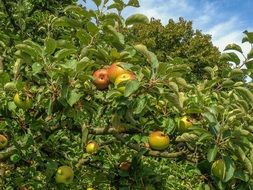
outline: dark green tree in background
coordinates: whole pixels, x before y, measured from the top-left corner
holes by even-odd
[[[188,78],[188,80],[193,81],[197,79],[201,79],[205,78],[204,68],[208,66],[212,67],[216,65],[222,70],[222,68],[227,68],[230,66],[225,62],[220,60],[220,53],[217,47],[213,46],[211,36],[207,34],[203,34],[200,30],[194,30],[192,25],[192,21],[187,21],[182,18],[177,22],[171,19],[169,20],[167,25],[163,26],[161,21],[153,18],[149,24],[143,25],[135,25],[127,30],[125,31],[129,41],[133,43],[142,43],[148,47],[151,51],[155,52],[157,56],[159,61],[164,62],[168,62],[172,60],[172,58],[176,58],[180,57],[183,63],[189,64],[192,70],[192,74]]]

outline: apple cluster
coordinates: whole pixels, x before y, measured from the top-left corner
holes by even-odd
[[[104,68],[96,70],[93,74],[93,78],[94,78],[93,82],[97,89],[102,90],[107,89],[109,85],[110,82],[112,82],[117,88],[120,92],[124,93],[125,89],[125,85],[124,87],[125,82],[130,81],[128,80],[133,80],[136,78],[134,73],[131,72],[122,68],[120,65],[123,63],[121,62],[117,62],[112,64],[107,68]]]

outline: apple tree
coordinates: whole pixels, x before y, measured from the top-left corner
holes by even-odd
[[[252,110],[253,99],[252,83],[245,80],[252,76],[252,49],[246,56],[239,45],[229,44],[220,58],[221,62],[230,63],[234,67],[221,70],[216,64],[203,68],[206,78],[190,84],[184,77],[192,73],[190,65],[182,62],[182,57],[161,61],[146,45],[133,43],[124,36],[124,30],[137,24],[148,24],[149,20],[145,15],[135,14],[125,19],[120,13],[129,6],[138,7],[138,0],[131,0],[126,3],[120,0],[109,1],[93,0],[96,9],[88,9],[85,1],[83,6],[71,4],[60,10],[61,14],[50,14],[35,21],[42,24],[43,30],[36,37],[26,36],[18,37],[14,45],[5,42],[1,50],[4,55],[1,61],[0,86],[0,162],[1,188],[6,189],[122,189],[232,189],[253,189]],[[246,32],[242,42],[253,44],[253,32]],[[181,165],[186,166],[185,173],[175,174],[173,170],[179,171]],[[241,61],[239,53],[246,59]]]

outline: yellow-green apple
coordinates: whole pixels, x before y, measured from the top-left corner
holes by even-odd
[[[150,147],[155,150],[165,150],[169,145],[170,140],[168,135],[165,134],[161,131],[155,131],[150,134],[148,139]]]
[[[188,131],[191,126],[192,128],[192,120],[191,120],[186,116],[184,116],[178,120],[178,131],[181,133],[187,132]]]
[[[90,187],[88,188],[86,189],[88,190],[95,190],[95,189]]]
[[[92,141],[88,142],[88,144],[86,146],[86,152],[90,154],[94,154],[97,153],[97,152],[99,148],[99,146],[96,141]]]
[[[123,93],[125,92],[125,83],[130,80],[134,80],[136,78],[134,74],[130,72],[126,73],[120,75],[116,78],[114,83],[119,91]]]
[[[8,141],[7,137],[1,134],[0,135],[0,149],[2,149],[6,147],[8,143]]]
[[[225,176],[223,175],[225,175],[225,171],[226,167],[225,166],[225,162],[221,159],[217,160],[212,164],[212,166],[211,170],[213,175],[221,180],[223,180]]]
[[[108,75],[111,82],[114,83],[117,77],[122,74],[129,72],[121,67],[120,68],[120,64],[123,62],[117,62],[115,63],[114,63],[111,65],[110,66],[107,70],[108,70]]]
[[[94,81],[93,82],[96,87],[101,90],[103,90],[107,88],[109,84],[110,81],[109,80],[107,69],[98,69],[100,70],[96,70],[93,74]]]
[[[16,93],[13,99],[16,106],[23,109],[29,109],[32,105],[32,101],[28,96],[24,97],[23,97],[24,95],[20,93]]]
[[[70,184],[73,180],[74,176],[74,173],[72,168],[68,166],[62,166],[58,168],[55,176],[56,183]]]

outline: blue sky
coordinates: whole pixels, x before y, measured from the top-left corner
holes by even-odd
[[[245,30],[253,31],[253,0],[140,0],[140,8],[128,8],[122,13],[126,17],[134,13],[142,13],[149,17],[149,18],[153,17],[161,20],[163,24],[166,24],[170,18],[171,18],[177,21],[179,17],[183,17],[187,20],[192,20],[194,29],[201,29],[204,33],[211,34],[213,39],[213,43],[222,51],[228,43],[236,43],[240,45],[241,39],[243,36],[242,32]],[[86,0],[88,7],[94,7],[92,0]],[[249,50],[249,46],[244,44],[242,48],[246,51]]]

